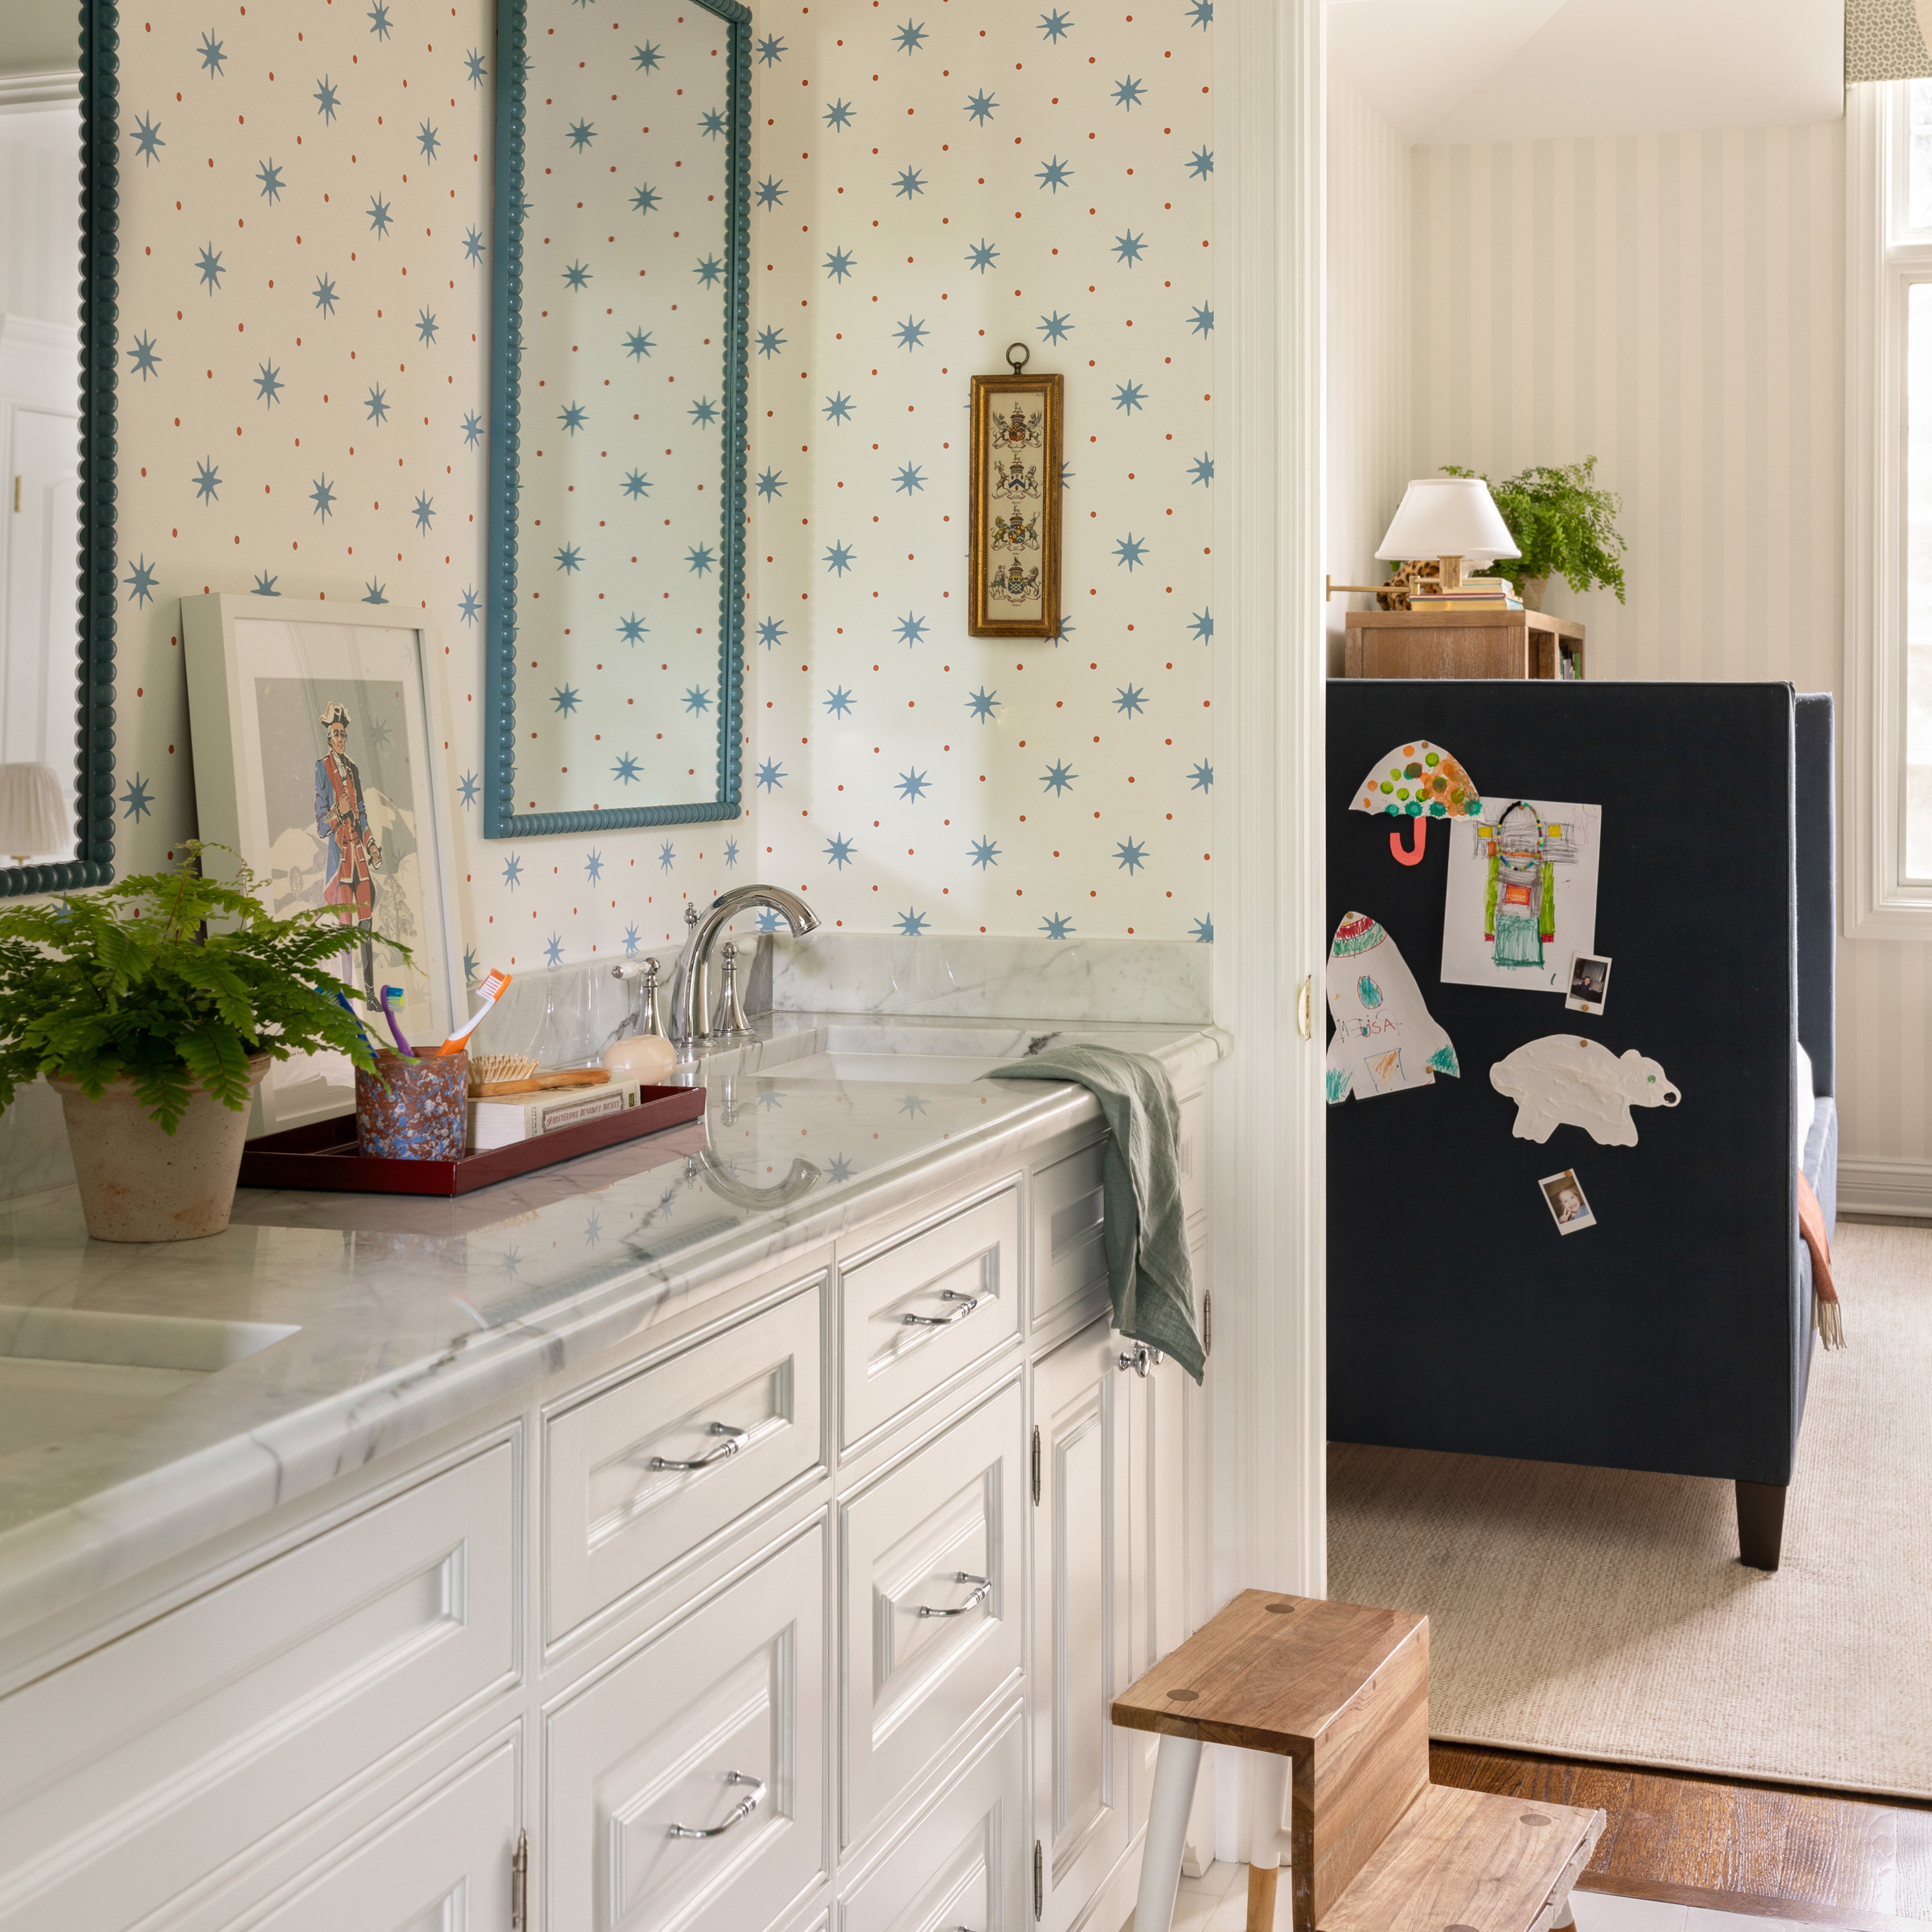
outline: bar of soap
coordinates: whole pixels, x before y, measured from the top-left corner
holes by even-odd
[[[676,1051],[668,1041],[656,1035],[646,1034],[631,1036],[615,1042],[603,1054],[602,1064],[614,1076],[628,1076],[648,1084],[662,1084],[677,1064]]]

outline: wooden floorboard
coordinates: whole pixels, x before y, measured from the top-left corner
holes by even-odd
[[[1847,1926],[1932,1925],[1932,1804],[1703,1777],[1690,1777],[1464,1745],[1432,1744],[1432,1780],[1529,1799],[1602,1808],[1606,1826],[1581,1886],[1775,1917],[1782,1906],[1809,1907],[1814,1923]]]

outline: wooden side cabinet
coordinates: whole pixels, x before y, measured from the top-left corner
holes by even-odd
[[[1437,679],[1583,679],[1586,632],[1583,626],[1534,611],[1372,611],[1347,613],[1344,675],[1351,677]]]

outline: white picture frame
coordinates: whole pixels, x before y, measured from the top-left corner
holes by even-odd
[[[412,950],[410,967],[375,940],[350,939],[338,975],[355,985],[400,984],[400,1022],[412,1044],[440,1042],[458,1025],[467,1004],[460,928],[454,902],[445,733],[430,628],[416,619],[364,607],[223,592],[182,600],[182,634],[193,738],[199,837],[236,854],[265,885],[270,910],[284,915],[302,904],[338,903],[346,924],[400,940]],[[317,1053],[277,1064],[257,1092],[250,1136],[293,1127],[353,1110],[353,1072],[346,1055]],[[213,851],[203,861],[211,876],[233,872],[236,860]],[[339,706],[347,717],[337,745],[323,717]],[[379,1014],[362,1016],[374,1040],[388,1037]]]

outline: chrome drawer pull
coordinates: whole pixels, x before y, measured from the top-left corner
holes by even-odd
[[[701,1458],[691,1460],[678,1460],[653,1455],[648,1466],[652,1471],[700,1471],[722,1461],[736,1454],[750,1438],[750,1431],[714,1420],[709,1426],[708,1434],[728,1438]]]
[[[916,1612],[922,1618],[950,1618],[964,1615],[977,1606],[988,1596],[992,1587],[992,1580],[962,1571],[954,1574],[954,1582],[973,1584],[976,1586],[965,1603],[954,1608],[938,1608],[921,1605]]]
[[[952,1325],[964,1319],[979,1306],[985,1297],[968,1297],[950,1290],[942,1291],[940,1299],[962,1304],[949,1314],[939,1317],[929,1317],[908,1312],[903,1318],[904,1323],[908,1325],[939,1326]]]
[[[767,1795],[767,1782],[734,1770],[727,1773],[724,1781],[728,1786],[746,1786],[751,1787],[748,1796],[742,1799],[724,1821],[711,1828],[696,1828],[673,1823],[668,1828],[668,1836],[674,1839],[706,1840],[718,1838],[750,1816]]]
[[[1149,1373],[1150,1368],[1161,1365],[1165,1360],[1163,1352],[1158,1349],[1151,1349],[1144,1345],[1136,1344],[1132,1353],[1120,1353],[1118,1358],[1118,1366],[1122,1370],[1132,1370],[1144,1379]]]

